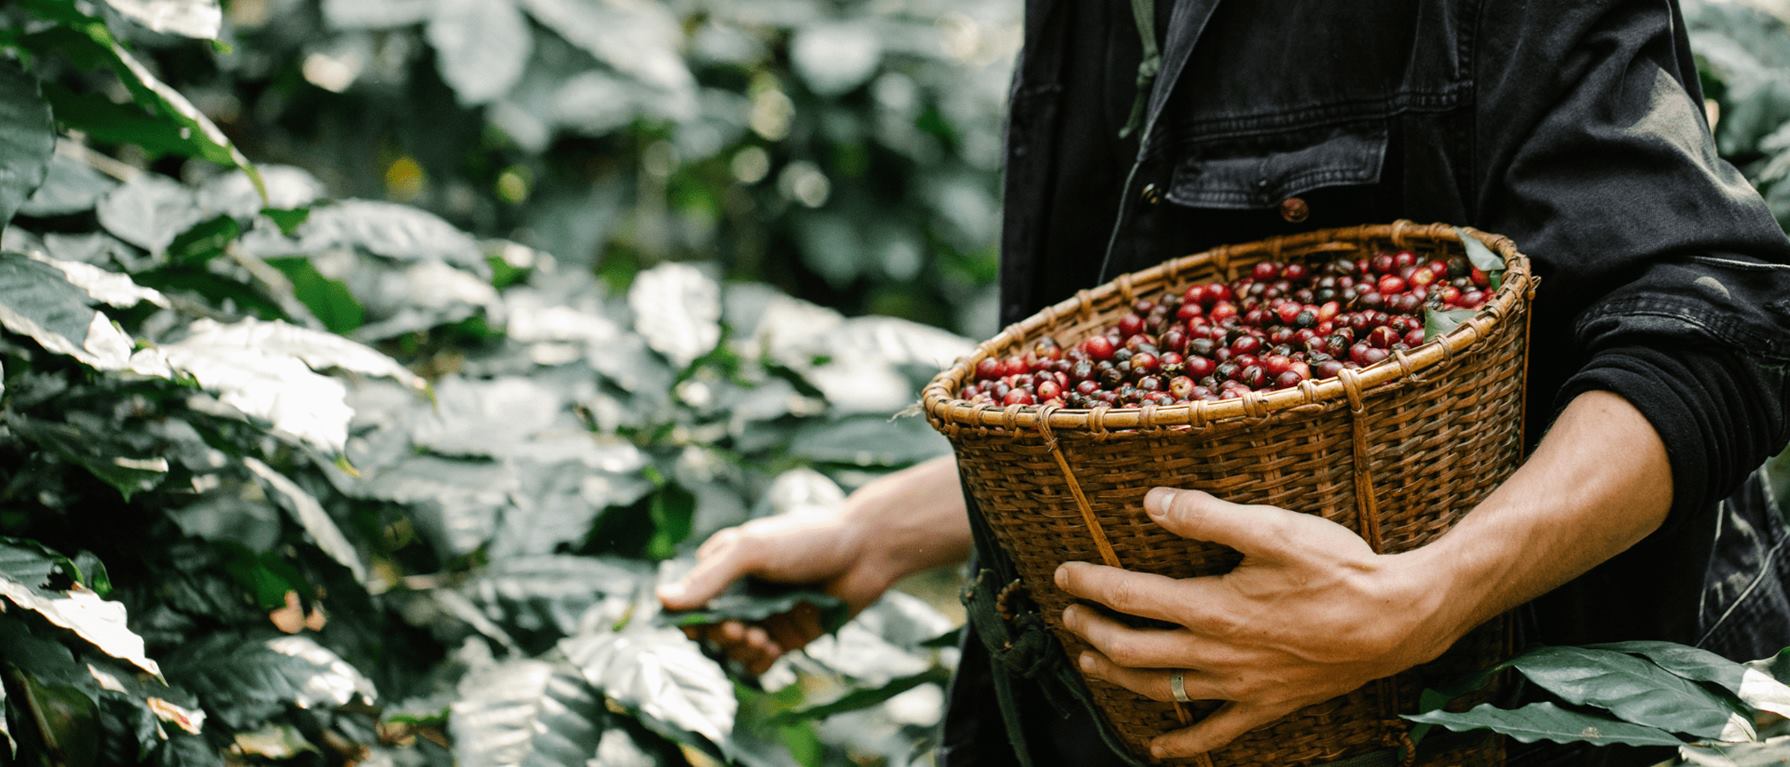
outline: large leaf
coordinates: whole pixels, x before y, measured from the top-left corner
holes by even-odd
[[[483,275],[489,268],[476,241],[437,216],[416,208],[389,202],[366,200],[344,200],[314,209],[291,239],[257,243],[256,254],[266,257],[309,255],[333,248],[353,247],[381,257],[402,261],[443,260]]]
[[[325,193],[322,183],[308,171],[288,165],[262,165],[259,170],[267,195],[264,200],[257,190],[254,179],[239,171],[224,173],[207,180],[197,190],[197,204],[207,215],[224,215],[244,219],[251,217],[266,208],[285,210],[304,208],[320,200]]]
[[[806,605],[819,611],[823,631],[830,633],[844,625],[849,616],[847,606],[836,597],[820,592],[748,578],[739,582],[701,607],[687,611],[662,613],[664,620],[674,626],[710,625],[730,620],[756,622],[795,610],[798,606]]]
[[[455,377],[441,380],[436,387],[436,413],[423,417],[413,428],[413,439],[418,446],[444,455],[501,457],[527,446],[534,436],[548,429],[562,418],[563,401],[558,393],[527,378],[511,377],[482,381]]]
[[[459,698],[452,704],[449,728],[454,737],[454,756],[461,767],[583,767],[598,748],[606,718],[601,701],[573,669],[539,660],[521,659],[493,665],[468,674],[459,684]]]
[[[904,466],[944,454],[949,450],[948,444],[920,418],[903,418],[859,417],[831,422],[812,423],[804,426],[789,444],[790,454],[812,461],[867,466]]]
[[[774,721],[787,722],[809,719],[822,719],[837,714],[860,710],[881,704],[903,693],[926,684],[946,685],[950,680],[950,672],[942,668],[936,668],[917,674],[895,678],[881,685],[855,689],[829,701],[779,713],[774,717]]]
[[[332,559],[347,568],[358,582],[367,581],[367,571],[357,551],[316,498],[285,476],[253,457],[243,457],[244,464],[256,478],[260,480],[279,506],[285,509],[316,546]]]
[[[565,636],[576,632],[584,616],[594,608],[608,621],[618,620],[647,582],[645,569],[625,560],[565,555],[545,555],[499,560],[467,581],[459,590],[490,619],[507,627],[539,635]]]
[[[616,703],[637,714],[648,728],[672,740],[684,741],[694,734],[726,753],[728,735],[732,730],[739,705],[731,683],[722,668],[702,654],[701,648],[675,628],[656,628],[634,623],[627,631],[573,637],[560,641],[559,648],[591,684]]]
[[[519,80],[531,54],[533,35],[527,21],[511,0],[439,0],[429,19],[424,35],[436,52],[436,63],[443,80],[452,88],[461,103],[467,105],[485,104],[507,93]]]
[[[170,304],[168,299],[158,291],[138,285],[127,275],[101,268],[89,263],[54,258],[32,254],[33,258],[58,269],[69,283],[82,290],[94,301],[118,308],[131,308],[145,302],[166,309]]]
[[[0,597],[22,609],[36,614],[49,623],[72,632],[82,640],[110,656],[126,661],[151,674],[159,676],[161,672],[157,662],[146,657],[143,639],[128,628],[126,608],[122,604],[105,600],[86,588],[77,586],[70,591],[59,593],[25,585],[8,577],[0,576]]]
[[[192,376],[223,404],[252,419],[267,422],[275,432],[324,451],[340,453],[344,447],[352,412],[346,403],[346,389],[341,382],[315,372],[296,356],[267,349],[213,343],[202,331],[161,348],[169,363]]]
[[[55,146],[55,131],[49,107],[40,94],[37,79],[25,73],[14,61],[0,60],[0,229],[4,226],[44,181]]]
[[[793,69],[814,92],[825,97],[837,97],[858,87],[875,75],[882,56],[882,42],[874,28],[866,21],[823,22],[804,27],[795,34],[790,45],[790,60]]]
[[[1733,693],[1744,703],[1759,711],[1790,718],[1790,686],[1758,670],[1703,649],[1674,643],[1657,641],[1629,641],[1592,646],[1592,649],[1612,650],[1641,656],[1676,675],[1692,680],[1713,683]]]
[[[178,235],[204,219],[205,215],[198,206],[195,192],[178,183],[161,175],[142,173],[104,196],[97,206],[98,219],[101,225],[118,238],[154,253],[165,251]]]
[[[377,694],[371,681],[334,652],[306,636],[284,636],[256,639],[219,634],[190,643],[168,660],[169,679],[199,695],[206,709],[234,729],[254,727],[287,708],[335,708],[354,703],[373,704]]]
[[[221,26],[222,12],[217,0],[104,0],[114,10],[154,31],[203,39],[216,39]]]
[[[1762,742],[1738,744],[1699,744],[1680,746],[1680,757],[1686,765],[1697,767],[1780,767],[1790,763],[1790,736],[1779,736]]]
[[[60,269],[27,256],[14,253],[0,253],[0,326],[11,332],[31,338],[46,351],[66,355],[97,369],[110,371],[133,370],[147,374],[166,373],[165,366],[156,365],[152,355],[133,355],[133,341],[104,315],[91,307],[89,294],[71,282]]]
[[[241,350],[258,350],[263,353],[285,355],[298,359],[315,371],[335,370],[390,379],[417,390],[425,389],[425,382],[393,359],[369,347],[333,334],[296,326],[281,322],[245,319],[227,324],[203,320],[192,323],[186,343],[201,343],[223,348]]]
[[[1751,740],[1754,734],[1750,723],[1723,700],[1703,688],[1642,659],[1624,653],[1573,647],[1545,647],[1532,650],[1511,660],[1510,664],[1536,685],[1570,703],[1604,709],[1627,722],[1700,737],[1728,741]]]
[[[683,37],[676,17],[663,5],[642,0],[522,0],[522,5],[541,23],[613,68],[656,88],[675,94],[687,93],[693,88],[694,79],[678,51]]]
[[[1513,709],[1500,709],[1486,703],[1464,712],[1435,711],[1403,717],[1412,721],[1437,725],[1458,732],[1486,729],[1509,736],[1525,743],[1546,740],[1559,743],[1584,742],[1598,745],[1663,746],[1681,746],[1685,742],[1660,729],[1621,721],[1603,716],[1569,711],[1548,702],[1540,702]]]
[[[85,419],[57,422],[19,417],[8,417],[5,422],[23,439],[41,449],[85,468],[93,475],[115,488],[127,502],[134,494],[154,488],[166,477],[169,467],[167,460],[159,455],[144,455],[126,436],[103,429],[113,425]]]
[[[363,0],[322,0],[323,17],[333,26],[342,29],[382,29],[406,26],[422,22],[427,18],[434,4],[434,0],[384,0],[370,3]]]
[[[495,530],[499,516],[519,490],[519,480],[513,468],[495,462],[464,460],[428,455],[415,455],[374,471],[365,471],[354,492],[369,497],[411,505],[416,509],[416,520],[421,530],[444,557],[458,557],[472,552],[488,541]]]
[[[634,315],[634,328],[653,349],[666,356],[680,369],[713,348],[719,339],[721,308],[719,287],[714,280],[697,268],[686,264],[667,263],[638,274],[628,292],[628,304]]]
[[[69,155],[57,152],[50,160],[44,182],[19,210],[23,215],[40,217],[66,215],[92,210],[99,200],[115,187],[117,183],[102,175],[86,163]]]

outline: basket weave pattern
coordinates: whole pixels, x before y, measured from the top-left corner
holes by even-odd
[[[1067,410],[972,405],[955,397],[981,358],[1021,350],[1047,334],[1067,346],[1111,324],[1137,298],[1154,298],[1202,280],[1230,279],[1262,259],[1322,261],[1379,249],[1411,249],[1427,260],[1462,252],[1453,226],[1399,223],[1315,232],[1217,249],[1168,262],[1074,297],[1009,328],[930,383],[923,398],[930,422],[951,440],[966,487],[1071,660],[1087,646],[1059,622],[1070,599],[1052,585],[1054,570],[1065,561],[1101,562],[1173,577],[1211,576],[1233,568],[1240,556],[1228,548],[1181,538],[1153,524],[1141,508],[1146,490],[1159,485],[1201,489],[1238,504],[1265,504],[1323,516],[1358,533],[1379,552],[1399,552],[1422,545],[1440,535],[1514,471],[1521,459],[1527,313],[1535,282],[1527,261],[1507,238],[1474,234],[1507,260],[1503,286],[1478,314],[1441,339],[1332,380],[1225,401],[1137,409]],[[1210,754],[1176,763],[1221,767],[1322,763],[1403,743],[1407,728],[1396,715],[1413,710],[1422,684],[1414,670],[1302,710]],[[1110,684],[1089,680],[1096,703],[1121,737],[1141,757],[1154,736],[1188,726],[1217,705],[1159,703]],[[1502,619],[1476,630],[1426,669],[1438,677],[1485,667],[1508,652]],[[1502,764],[1501,744],[1492,741],[1448,756],[1449,765]]]

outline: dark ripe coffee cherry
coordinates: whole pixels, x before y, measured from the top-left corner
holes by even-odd
[[[1367,366],[1379,362],[1388,356],[1387,350],[1383,348],[1376,348],[1364,342],[1355,344],[1350,350],[1349,360],[1361,366]]]
[[[1082,395],[1091,395],[1100,390],[1100,386],[1099,382],[1092,380],[1083,380],[1076,383],[1075,388],[1075,392]]]
[[[1222,283],[1216,283],[1206,287],[1206,302],[1214,304],[1218,302],[1231,301],[1234,297],[1234,292],[1226,285]]]
[[[1271,281],[1277,278],[1280,274],[1280,268],[1278,264],[1270,261],[1263,261],[1254,265],[1251,274],[1253,278],[1259,282],[1264,281]]]
[[[1121,337],[1129,337],[1142,332],[1144,328],[1144,321],[1142,317],[1134,313],[1126,315],[1119,320],[1116,326]]]
[[[1246,367],[1259,364],[1259,359],[1256,355],[1250,354],[1234,354],[1230,361],[1242,367]]]
[[[1471,290],[1462,294],[1459,300],[1459,305],[1465,308],[1476,309],[1482,306],[1487,299],[1487,294],[1479,290]]]
[[[1236,380],[1244,368],[1233,361],[1226,361],[1218,364],[1214,372],[1215,376],[1221,379],[1228,380]]]
[[[1415,312],[1420,308],[1422,300],[1417,294],[1407,292],[1395,295],[1388,299],[1388,306],[1392,311],[1404,314]]]
[[[1425,332],[1421,329],[1414,329],[1406,332],[1403,336],[1403,342],[1408,346],[1414,348],[1425,343]]]
[[[1395,258],[1392,254],[1382,253],[1375,256],[1371,259],[1370,266],[1372,272],[1381,275],[1393,273],[1397,265]]]
[[[1292,369],[1294,361],[1291,357],[1279,354],[1274,354],[1262,358],[1261,364],[1269,376],[1278,376]]]
[[[1023,389],[1016,388],[1007,392],[1002,399],[1003,405],[1029,405],[1034,404],[1034,398],[1031,393]]]
[[[1286,280],[1290,282],[1298,282],[1306,279],[1309,275],[1309,270],[1304,264],[1298,263],[1293,263],[1285,266],[1282,270],[1281,276]]]
[[[1215,361],[1221,363],[1231,359],[1234,353],[1229,346],[1221,346],[1214,351],[1211,356]]]
[[[1078,382],[1087,381],[1093,378],[1095,374],[1094,362],[1084,359],[1075,363],[1070,369],[1068,374],[1071,379]]]
[[[1260,299],[1265,297],[1269,290],[1269,285],[1265,283],[1254,283],[1245,290],[1239,289],[1239,294],[1247,296],[1251,298]]]
[[[1302,304],[1310,304],[1315,302],[1315,292],[1308,288],[1299,288],[1291,292],[1291,297]]]
[[[1167,390],[1174,398],[1185,401],[1195,399],[1195,391],[1197,387],[1192,379],[1186,376],[1175,376],[1168,381]]]
[[[1331,359],[1318,363],[1313,370],[1317,378],[1329,378],[1336,377],[1344,368],[1344,364],[1340,361],[1335,359]]]
[[[1183,295],[1183,306],[1193,305],[1196,306],[1204,306],[1210,299],[1208,297],[1208,288],[1204,285],[1195,285],[1186,289]]]
[[[1272,345],[1281,345],[1289,343],[1293,340],[1295,332],[1292,328],[1284,327],[1276,327],[1269,331],[1267,336],[1268,342]]]
[[[1357,271],[1358,267],[1357,260],[1344,256],[1339,256],[1328,265],[1331,273],[1338,275],[1352,275]]]
[[[1114,344],[1104,336],[1095,336],[1088,339],[1081,344],[1081,349],[1089,358],[1097,361],[1111,359],[1114,352]]]
[[[1175,316],[1185,322],[1200,317],[1204,316],[1204,309],[1199,303],[1183,303],[1176,311]]]
[[[1259,365],[1252,365],[1243,369],[1238,380],[1252,389],[1263,388],[1268,382],[1267,372]]]
[[[1329,341],[1327,337],[1318,336],[1314,335],[1302,342],[1301,347],[1309,354],[1315,354],[1319,353],[1328,354],[1329,350]]]
[[[1332,357],[1341,358],[1346,356],[1352,341],[1352,333],[1347,334],[1340,332],[1326,336],[1324,353]],[[1347,331],[1349,329],[1345,328],[1341,330]]]
[[[1134,373],[1141,375],[1147,375],[1156,372],[1159,368],[1159,359],[1155,354],[1148,352],[1139,352],[1132,357],[1130,361],[1131,368]]]
[[[1374,290],[1368,290],[1356,296],[1355,306],[1362,308],[1376,309],[1384,306],[1384,298],[1382,294]]]
[[[1282,323],[1291,324],[1303,309],[1301,305],[1294,301],[1287,301],[1279,305],[1275,310],[1275,314]]]
[[[1364,334],[1373,327],[1372,314],[1368,311],[1360,311],[1349,315],[1344,326],[1356,336]]]
[[[1459,278],[1468,276],[1472,268],[1470,262],[1466,257],[1457,255],[1447,258],[1447,276],[1451,278]]]
[[[1110,389],[1119,386],[1126,380],[1127,375],[1116,367],[1102,371],[1099,375],[1098,380],[1103,387]]]
[[[1004,374],[1004,366],[1001,360],[991,357],[982,359],[977,365],[975,371],[978,380],[991,380],[1001,378]]]
[[[1134,351],[1128,348],[1120,348],[1115,350],[1111,358],[1114,363],[1118,364],[1126,362],[1134,355]]]
[[[1390,274],[1381,277],[1377,284],[1377,289],[1380,294],[1387,295],[1401,293],[1406,289],[1406,283],[1404,279],[1396,275]]]
[[[1394,260],[1396,268],[1402,268],[1415,266],[1418,260],[1416,255],[1411,251],[1405,249],[1394,254]]]
[[[1253,335],[1242,335],[1237,338],[1231,343],[1230,348],[1234,353],[1245,354],[1256,353],[1261,347],[1261,340]]]
[[[1149,392],[1160,391],[1163,387],[1163,382],[1158,376],[1152,375],[1146,375],[1139,379],[1136,385],[1139,390]]]
[[[1244,325],[1254,327],[1259,327],[1265,325],[1269,320],[1270,315],[1264,308],[1256,307],[1248,310],[1242,315],[1241,320]]]
[[[1388,349],[1399,340],[1399,333],[1388,326],[1382,325],[1371,330],[1367,337],[1367,343],[1371,346],[1381,349]]]
[[[1247,390],[1247,386],[1242,388],[1228,388],[1221,391],[1219,395],[1219,399],[1224,400],[1241,398]]]
[[[1213,375],[1219,365],[1210,358],[1200,356],[1187,357],[1185,364],[1187,373],[1194,378],[1203,378]]]
[[[1155,348],[1153,341],[1149,336],[1142,333],[1130,336],[1126,339],[1123,346],[1125,350],[1132,352],[1134,354],[1147,349],[1154,352]]]
[[[1296,387],[1305,378],[1292,369],[1280,374],[1274,378],[1274,386],[1281,389]]]
[[[1318,317],[1317,312],[1309,308],[1304,308],[1294,315],[1293,324],[1297,327],[1303,329],[1307,329],[1316,325],[1318,321]]]
[[[1136,299],[1132,306],[1133,313],[1142,316],[1146,316],[1152,312],[1157,307],[1154,303],[1146,299]]]
[[[1161,373],[1165,375],[1179,375],[1185,371],[1185,358],[1180,354],[1173,352],[1164,352],[1159,358]]]
[[[1062,393],[1062,388],[1055,380],[1047,380],[1038,383],[1035,389],[1038,398],[1044,400],[1050,400],[1060,397]]]
[[[1333,302],[1340,297],[1341,293],[1338,289],[1332,288],[1320,288],[1313,292],[1313,301],[1317,303]]]
[[[1194,337],[1187,342],[1186,349],[1186,354],[1191,355],[1210,356],[1217,347],[1217,343],[1208,337]]]
[[[1178,329],[1171,329],[1162,333],[1158,338],[1158,345],[1163,351],[1178,353],[1184,351],[1187,347],[1188,342],[1186,333]]]
[[[1297,347],[1301,347],[1310,340],[1321,336],[1314,328],[1302,328],[1294,332],[1291,344]]]
[[[1237,316],[1238,310],[1235,304],[1227,300],[1221,300],[1214,303],[1207,315],[1208,318],[1214,322],[1222,322],[1230,318]]]

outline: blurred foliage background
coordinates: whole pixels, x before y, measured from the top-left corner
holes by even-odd
[[[758,279],[853,314],[869,312],[911,318],[979,335],[992,327],[1001,130],[1007,79],[1018,44],[1020,3],[977,0],[583,2],[578,0],[232,0],[227,5],[222,54],[148,37],[139,41],[173,82],[258,161],[305,167],[339,196],[383,198],[425,208],[468,230],[510,237],[622,282],[637,268],[670,259],[716,260],[730,277]]]

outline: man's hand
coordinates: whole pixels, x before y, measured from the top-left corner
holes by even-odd
[[[1146,496],[1145,508],[1156,523],[1183,537],[1226,545],[1245,554],[1240,566],[1225,575],[1179,580],[1085,563],[1066,563],[1056,573],[1057,584],[1068,593],[1122,612],[1175,623],[1176,629],[1134,629],[1084,606],[1070,606],[1062,616],[1067,627],[1095,648],[1078,659],[1083,672],[1157,700],[1172,701],[1170,675],[1183,672],[1185,692],[1191,699],[1230,701],[1224,708],[1190,728],[1158,737],[1151,745],[1156,758],[1191,756],[1223,746],[1238,736],[1304,706],[1332,698],[1440,655],[1460,635],[1432,624],[1434,594],[1421,577],[1401,566],[1399,557],[1376,555],[1356,533],[1319,517],[1271,507],[1234,505],[1202,492],[1156,488]]]
[[[728,588],[734,581],[750,576],[780,583],[811,585],[842,600],[854,614],[872,603],[897,580],[919,570],[961,561],[969,554],[970,534],[954,460],[942,457],[873,481],[849,496],[842,510],[794,513],[764,518],[718,532],[697,550],[697,565],[681,579],[660,589],[659,596],[667,610],[696,609]],[[810,605],[750,626],[734,621],[688,630],[693,636],[715,644],[754,674],[761,674],[784,654],[799,649],[822,635],[820,616]]]
[[[1064,623],[1096,649],[1081,660],[1088,673],[1159,700],[1170,700],[1169,675],[1181,670],[1189,697],[1230,703],[1191,728],[1163,735],[1152,744],[1161,756],[1188,756],[1221,747],[1243,733],[1302,707],[1434,658],[1473,627],[1573,579],[1633,545],[1663,524],[1673,494],[1666,448],[1645,417],[1624,399],[1608,392],[1590,391],[1569,402],[1532,456],[1504,483],[1439,539],[1409,552],[1379,556],[1347,529],[1317,517],[1270,507],[1233,505],[1200,492],[1155,489],[1146,498],[1146,508],[1157,524],[1185,537],[1227,545],[1245,554],[1241,565],[1226,575],[1179,580],[1081,563],[1066,563],[1056,574],[1061,589],[1121,612],[1169,621],[1181,629],[1135,630],[1079,605],[1065,610]]]

